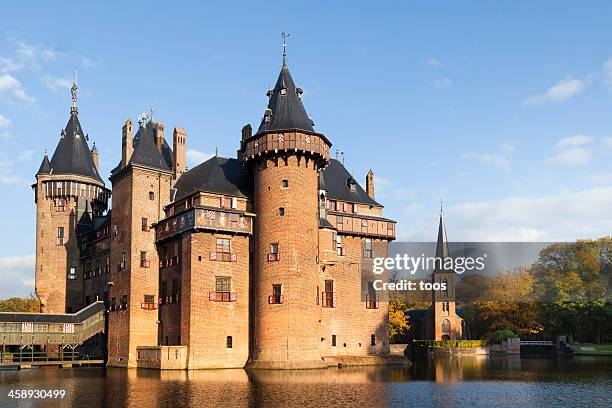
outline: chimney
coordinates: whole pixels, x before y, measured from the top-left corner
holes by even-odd
[[[370,169],[366,177],[366,191],[369,197],[373,199],[375,199],[374,178],[374,174],[372,170]]]
[[[163,123],[156,123],[155,126],[155,143],[160,153],[163,153],[164,139],[164,127]]]
[[[124,124],[122,128],[122,157],[121,161],[122,167],[127,165],[131,157],[133,150],[132,122],[131,119],[127,119]]]
[[[99,173],[99,153],[97,148],[94,143],[93,147],[92,147],[91,152],[92,158],[97,172],[98,171]]]
[[[173,133],[173,168],[176,180],[186,171],[186,133],[185,129],[175,127]]]

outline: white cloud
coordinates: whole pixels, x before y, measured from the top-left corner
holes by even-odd
[[[612,137],[601,137],[600,140],[603,146],[607,148],[612,148]]]
[[[501,148],[505,151],[511,153],[516,151],[516,146],[515,148],[514,144],[506,142],[501,144]]]
[[[572,148],[567,148],[560,151],[547,160],[553,164],[563,166],[578,166],[586,164],[590,162],[592,158],[592,151],[583,147],[570,147]]]
[[[612,173],[595,173],[587,176],[586,179],[587,182],[593,185],[612,185]]]
[[[34,253],[29,255],[0,257],[0,274],[3,278],[3,283],[0,287],[0,298],[6,298],[14,296],[26,296],[34,291],[34,279],[35,257]]]
[[[70,89],[72,85],[72,80],[64,78],[60,78],[48,76],[46,76],[42,78],[44,83],[49,89],[53,90],[66,89]]]
[[[41,64],[49,61],[55,58],[56,52],[52,49],[39,45],[29,44],[21,41],[17,41],[12,44],[13,50],[13,54],[10,56],[0,58],[0,72],[8,73],[21,71],[25,69],[37,71],[41,69]]]
[[[585,81],[578,79],[567,79],[559,82],[541,94],[531,96],[522,102],[524,106],[534,106],[545,105],[551,103],[560,103],[568,100],[580,93],[585,88]]]
[[[574,135],[576,136],[566,137],[561,139],[555,146],[559,148],[564,148],[582,146],[590,143],[595,139],[591,136],[581,135]]]
[[[586,164],[590,162],[593,155],[591,150],[586,146],[592,143],[595,139],[591,136],[583,135],[574,135],[576,136],[566,137],[561,139],[556,143],[555,147],[557,151],[553,156],[548,159],[548,162],[555,165],[564,166],[578,166]]]
[[[3,74],[5,75],[0,75],[0,99],[3,98],[10,100],[15,100],[26,103],[33,103],[35,100],[35,98],[27,94],[25,90],[19,80],[8,74]]]
[[[190,167],[193,167],[211,158],[215,154],[206,152],[199,151],[195,149],[188,149],[186,153],[187,161]]]
[[[33,157],[34,154],[34,150],[25,150],[20,153],[18,160],[21,161],[31,161]]]
[[[25,181],[24,179],[14,173],[14,161],[0,160],[0,184],[11,185],[24,183]]]
[[[601,187],[578,191],[568,191],[545,197],[511,197],[493,201],[469,202],[450,207],[445,206],[448,237],[453,241],[489,241],[493,242],[516,241],[559,241],[610,236],[612,229],[612,214],[609,210],[612,206],[612,187]],[[401,240],[425,240],[430,241],[435,239],[437,228],[437,217],[434,210],[429,219],[410,223],[399,222],[402,229]]]
[[[10,118],[7,117],[0,114],[0,130],[2,129],[6,129],[10,127],[12,123],[10,119]]]
[[[509,158],[504,155],[497,153],[493,153],[487,152],[481,153],[469,152],[460,157],[463,159],[480,161],[479,162],[493,168],[497,170],[506,171],[511,167],[511,162]]]
[[[431,57],[424,62],[428,65],[432,67],[439,68],[443,67],[446,65],[438,59]]]
[[[438,89],[442,89],[449,88],[453,86],[453,83],[451,79],[447,78],[441,78],[443,79],[438,79],[431,82],[430,85],[435,88]]]

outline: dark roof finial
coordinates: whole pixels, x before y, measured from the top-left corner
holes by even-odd
[[[77,70],[75,67],[75,76],[73,84],[71,88],[71,94],[72,100],[71,113],[74,114],[78,114],[77,103],[77,88],[78,90],[77,83]]]
[[[284,32],[281,33],[281,34],[283,50],[283,66],[286,66],[286,38],[291,34],[288,34]]]

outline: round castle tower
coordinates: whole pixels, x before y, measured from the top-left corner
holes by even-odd
[[[290,74],[284,56],[282,68],[274,89],[268,91],[269,103],[256,135],[243,135],[241,156],[251,164],[253,169],[255,218],[252,284],[252,349],[249,368],[310,368],[327,367],[321,357],[319,331],[321,311],[316,302],[318,279],[318,172],[329,163],[329,151],[331,144],[324,135],[316,133],[300,99],[303,90],[296,87]]]

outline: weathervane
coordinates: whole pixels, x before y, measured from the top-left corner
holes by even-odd
[[[284,32],[282,32],[281,35],[283,50],[283,65],[286,65],[286,38],[291,34],[288,34]]]
[[[71,90],[72,104],[71,111],[75,113],[77,112],[77,71],[75,67],[75,77]]]

